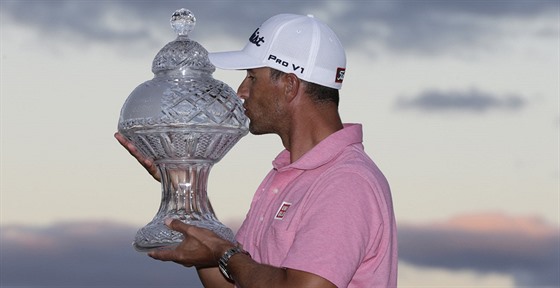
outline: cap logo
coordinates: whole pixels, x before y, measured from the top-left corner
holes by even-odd
[[[337,70],[335,82],[338,83],[342,83],[344,79],[345,72],[345,68],[338,68]]]
[[[273,63],[286,67],[291,67],[294,72],[298,72],[302,74],[304,73],[305,68],[298,65],[293,64],[283,60],[274,55],[270,54],[267,60],[268,60]]]
[[[264,39],[264,35],[263,37],[259,37],[259,28],[257,28],[250,37],[249,40],[252,43],[259,47],[261,46],[260,44],[265,42]]]

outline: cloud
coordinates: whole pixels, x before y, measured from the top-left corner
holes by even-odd
[[[217,32],[221,37],[225,34],[233,34],[240,39],[247,37],[252,30],[247,27],[253,27],[272,15],[278,13],[277,9],[284,7],[290,7],[288,3],[283,3],[272,5],[268,2],[226,1],[197,1],[193,2],[177,1],[96,1],[46,0],[42,1],[2,1],[2,13],[13,23],[38,31],[38,35],[47,35],[52,42],[53,37],[69,37],[91,43],[147,42],[153,44],[161,45],[162,39],[167,42],[172,40],[167,33],[173,33],[168,23],[172,13],[179,8],[186,8],[192,11],[197,19],[197,26],[202,25],[206,31],[210,32],[206,36],[215,37]],[[224,33],[224,29],[232,27],[230,23],[224,23],[223,17],[235,23],[234,27],[241,27]],[[293,1],[291,8],[297,10],[302,7],[299,1]],[[77,44],[80,42],[76,41],[64,44]],[[201,28],[195,28],[194,33]]]
[[[515,217],[494,213],[462,216],[442,223],[423,225],[399,225],[399,260],[420,266],[462,270],[473,270],[483,274],[495,273],[510,274],[515,280],[517,287],[553,286],[557,288],[560,283],[560,228],[543,222],[536,218]]]
[[[104,222],[75,222],[71,223],[60,223],[47,227],[5,226],[1,227],[0,244],[0,277],[2,287],[11,286],[82,287],[98,286],[103,287],[111,286],[126,287],[178,287],[195,288],[202,287],[194,268],[186,268],[176,264],[153,260],[143,253],[136,252],[131,246],[131,242],[138,228],[123,224]]]
[[[367,49],[365,43],[369,41],[397,50],[401,53],[416,53],[431,54],[460,49],[471,52],[474,47],[489,45],[510,34],[528,36],[557,37],[558,31],[556,17],[559,5],[557,1],[542,0],[498,1],[405,1],[321,1],[279,1],[274,3],[267,1],[199,1],[187,3],[182,1],[2,1],[2,11],[11,21],[38,31],[43,35],[68,35],[81,41],[91,42],[108,41],[115,42],[132,41],[160,43],[162,35],[170,31],[166,24],[172,12],[182,7],[192,10],[207,33],[196,38],[230,36],[243,40],[259,24],[272,15],[285,12],[305,14],[314,14],[329,23],[348,47]],[[508,21],[515,20],[529,24],[538,19],[550,19],[536,32],[529,25],[511,26]]]
[[[374,42],[379,42],[388,49],[401,53],[432,55],[462,52],[472,52],[481,49],[511,49],[501,42],[513,36],[519,39],[530,37],[557,37],[558,33],[557,18],[557,13],[559,5],[557,1],[532,1],[528,0],[512,1],[464,1],[460,0],[442,1],[380,1],[360,2],[354,5],[336,20],[330,22],[337,27],[341,26],[344,35],[353,35],[354,39],[347,41],[356,45],[362,45],[365,40],[372,37]],[[544,28],[533,28],[531,24],[537,19],[544,20]],[[518,27],[510,23],[525,23]],[[362,23],[373,23],[374,28]],[[555,34],[549,33],[554,30]]]
[[[149,32],[143,25],[137,25],[142,19],[131,19],[132,15],[120,10],[112,9],[110,2],[86,1],[2,1],[3,16],[20,25],[35,30],[40,34],[52,40],[52,37],[65,37],[73,38],[78,41],[65,44],[78,44],[82,41],[89,42],[102,41],[128,41],[136,39],[149,39]]]
[[[442,91],[435,89],[429,89],[414,97],[404,98],[402,97],[397,100],[396,106],[400,109],[412,109],[431,112],[448,111],[485,112],[491,110],[518,110],[522,108],[526,105],[526,101],[521,97],[517,95],[511,95],[499,96],[476,89],[472,89],[465,91]]]
[[[183,287],[187,288],[202,287],[193,268],[186,268],[174,263],[159,262],[133,250],[130,243],[138,228],[125,224],[92,221],[59,223],[46,227],[37,227],[10,225],[0,227],[0,276],[2,286],[56,286],[77,287],[92,286],[107,287],[111,286],[126,287]],[[537,218],[509,216],[497,213],[482,213],[457,217],[444,222],[419,225],[399,224],[399,261],[419,267],[459,271],[474,271],[481,274],[507,274],[514,278],[518,287],[560,286],[559,270],[560,242],[560,229]]]

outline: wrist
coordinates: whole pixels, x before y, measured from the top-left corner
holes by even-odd
[[[248,256],[251,257],[249,253],[238,246],[233,246],[235,247],[231,247],[225,251],[219,259],[218,261],[218,265],[219,269],[224,276],[228,279],[233,281],[233,277],[232,277],[230,268],[232,268],[228,265],[230,264],[230,259],[234,256],[239,254],[243,254]]]

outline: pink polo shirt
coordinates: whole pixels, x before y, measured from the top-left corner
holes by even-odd
[[[319,275],[340,287],[397,287],[397,233],[389,186],[384,176],[371,159],[365,154],[362,143],[362,128],[360,124],[347,124],[345,128],[329,136],[295,162],[291,164],[289,151],[282,151],[273,162],[273,168],[263,181],[256,192],[245,220],[238,232],[236,238],[257,262],[274,266],[296,269]]]

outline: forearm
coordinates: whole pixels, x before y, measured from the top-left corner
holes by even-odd
[[[265,287],[269,288],[292,287],[321,288],[337,288],[331,282],[317,275],[303,271],[286,268],[280,268],[258,263],[246,255],[239,253],[231,257],[228,263],[228,270],[232,276],[236,284],[240,287],[244,288]]]
[[[271,288],[278,287],[289,287],[287,281],[287,273],[286,269],[271,266],[258,263],[251,259],[249,256],[241,254],[235,254],[229,261],[228,268],[237,285],[242,288],[263,287],[267,287]]]
[[[225,277],[220,272],[217,267],[211,267],[207,268],[197,268],[197,272],[200,279],[202,283],[205,288],[233,288],[233,283],[227,281]]]
[[[238,254],[233,256],[230,260],[228,266],[229,270],[238,286],[243,288],[258,287],[295,287],[293,286],[289,286],[286,280],[287,270],[267,265],[260,264],[256,262],[249,257],[243,257],[247,259],[235,259],[245,255]],[[208,268],[197,268],[197,273],[202,283],[205,288],[213,288],[232,287],[235,285],[228,281],[221,273],[217,267],[210,267]]]

